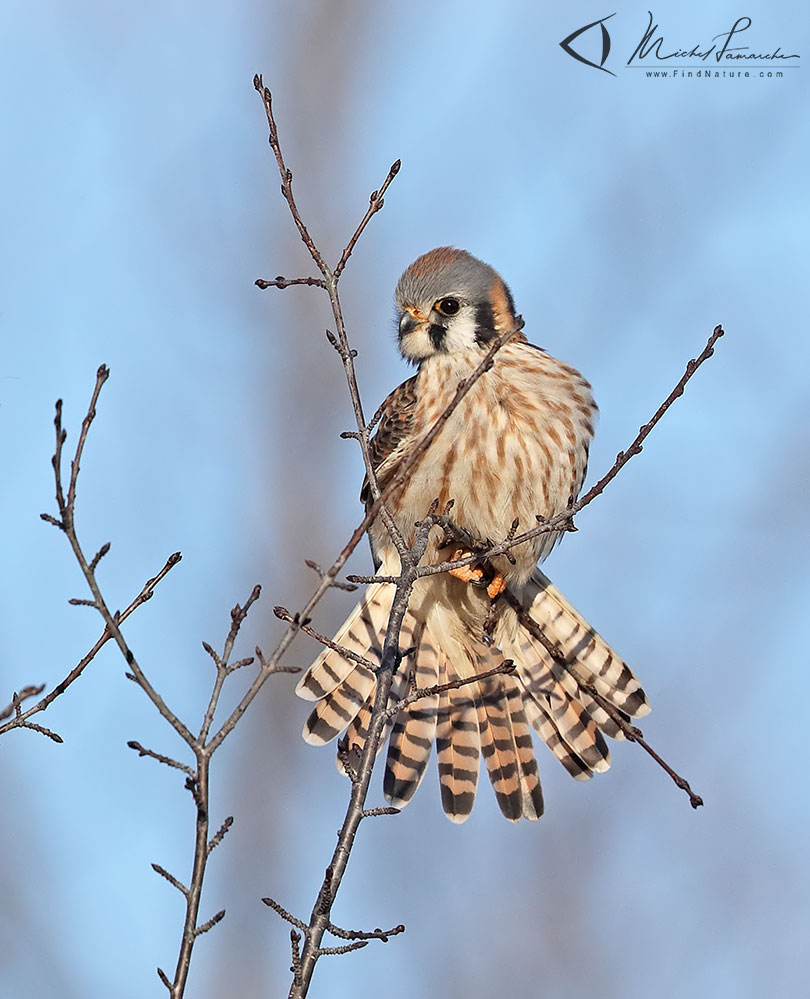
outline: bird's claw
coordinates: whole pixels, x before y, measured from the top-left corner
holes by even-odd
[[[449,570],[450,574],[464,582],[486,588],[487,593],[491,600],[495,600],[506,588],[506,580],[503,574],[494,570],[489,564],[484,566],[472,565]],[[452,555],[450,561],[454,561],[471,556],[474,553],[458,548]]]

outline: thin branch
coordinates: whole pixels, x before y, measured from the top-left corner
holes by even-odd
[[[211,929],[223,919],[227,911],[223,908],[207,921],[195,929],[194,934],[197,937],[207,932]]]
[[[225,641],[222,656],[217,656],[208,643],[202,643],[215,662],[217,673],[214,685],[199,733],[198,740],[201,745],[205,745],[225,680],[231,670],[228,665],[238,633],[250,609],[259,598],[261,593],[261,586],[255,585],[243,607],[236,603],[231,612],[231,627]],[[238,669],[241,663],[236,665],[233,669]]]
[[[282,181],[281,189],[301,238],[322,274],[326,275],[329,271],[327,266],[301,218],[294,197],[292,187],[293,174],[286,166],[279,143],[277,127],[274,118],[272,107],[272,96],[269,90],[263,86],[262,78],[257,73],[254,77],[254,87],[262,98],[265,110],[269,132],[268,141],[275,156]]]
[[[276,606],[273,611],[276,617],[288,623],[295,623],[300,630],[323,645],[338,653],[342,658],[362,665],[373,672],[377,670],[379,665],[345,647],[338,644],[319,633],[307,624],[301,621],[296,621],[293,615],[284,607]]]
[[[166,880],[181,893],[184,897],[188,898],[189,893],[189,889],[184,886],[180,881],[160,865],[156,863],[152,863],[151,866],[154,871]]]
[[[594,699],[611,717],[622,730],[628,741],[634,742],[641,746],[670,777],[679,789],[687,793],[692,807],[696,809],[704,804],[702,797],[693,792],[688,781],[677,773],[645,740],[642,732],[638,727],[627,722],[626,718],[601,694],[597,691],[593,684],[587,684],[583,687]]]
[[[338,279],[345,267],[360,237],[374,214],[381,210],[384,204],[384,195],[401,168],[401,160],[397,159],[392,165],[379,191],[374,191],[370,196],[368,210],[350,239],[339,260],[334,270],[334,278]]]
[[[301,930],[305,935],[309,933],[309,929],[305,923],[290,913],[271,897],[263,897],[261,900],[264,904],[273,909],[282,919]]]
[[[13,694],[12,700],[0,713],[0,720],[7,718],[20,710],[20,706],[24,700],[37,696],[44,690],[46,685],[44,683],[39,685],[30,685]]]
[[[332,587],[350,592],[357,591],[357,586],[349,582],[344,582],[334,579],[329,581]],[[305,559],[305,565],[313,570],[323,580],[328,574],[315,560]]]
[[[358,429],[361,451],[372,496],[379,504],[377,513],[382,519],[401,558],[405,557],[407,547],[395,521],[381,499],[375,471],[371,457],[354,361],[356,354],[349,346],[338,290],[340,276],[359,238],[373,215],[383,207],[383,195],[400,169],[400,160],[393,164],[379,190],[372,193],[366,213],[346,246],[336,267],[332,270],[311,237],[301,217],[292,189],[292,173],[286,166],[280,145],[277,125],[273,114],[271,93],[263,84],[260,75],[255,75],[253,85],[262,98],[269,130],[269,142],[275,156],[282,182],[282,193],[287,203],[294,222],[315,264],[322,275],[336,324],[337,338],[326,332],[342,360]]]
[[[283,289],[293,286],[302,286],[318,287],[326,290],[326,283],[322,278],[310,277],[287,279],[280,275],[273,280],[257,279],[254,284],[261,289],[276,288]]]
[[[448,690],[457,689],[488,678],[495,675],[503,674],[510,675],[514,673],[516,669],[515,663],[511,660],[507,659],[497,666],[486,671],[467,677],[460,677],[452,681],[434,685],[430,687],[414,689],[410,694],[388,707],[386,713],[387,718],[394,717],[407,706],[423,698],[433,696]]]
[[[358,429],[341,435],[359,440],[372,498],[363,519],[329,570],[317,569],[321,581],[307,604],[296,615],[284,610],[280,615],[290,625],[269,659],[260,658],[260,674],[212,741],[212,745],[230,731],[300,630],[322,639],[309,625],[311,611],[329,587],[334,584],[347,559],[373,521],[380,516],[400,556],[401,573],[396,577],[381,577],[396,587],[385,637],[368,732],[359,763],[353,774],[349,803],[335,849],[307,925],[270,900],[265,901],[304,934],[303,952],[298,951],[301,938],[294,928],[291,932],[294,977],[289,996],[300,999],[306,996],[317,959],[326,953],[345,953],[347,948],[321,948],[322,935],[329,930],[331,912],[361,820],[373,811],[364,808],[376,752],[388,715],[387,708],[392,679],[403,655],[399,647],[400,630],[414,581],[431,568],[416,569],[426,548],[429,531],[437,521],[428,517],[419,527],[415,544],[409,550],[385,503],[406,482],[466,394],[494,362],[495,354],[523,327],[522,319],[517,319],[515,328],[494,341],[474,372],[460,383],[448,407],[381,490],[370,459],[369,436],[382,411],[366,426],[354,366],[355,351],[349,346],[337,284],[357,241],[373,215],[382,207],[382,196],[399,168],[395,163],[379,191],[372,194],[368,209],[334,269],[330,269],[302,220],[292,191],[292,176],[282,156],[270,95],[257,75],[253,84],[262,97],[269,129],[269,139],[280,173],[283,193],[297,229],[322,277],[335,318],[336,334],[326,334],[342,360]],[[573,530],[572,516],[598,494],[629,458],[640,451],[643,440],[711,350],[722,329],[718,327],[702,356],[690,364],[680,384],[627,452],[617,457],[616,469],[577,505],[560,515],[558,523],[549,521],[518,536],[516,521],[499,545],[442,566],[442,572],[499,553],[511,559],[510,548],[538,534],[554,530]],[[413,701],[435,691],[412,691]],[[350,582],[366,581],[367,577],[350,577]],[[483,675],[506,671],[504,666]],[[455,682],[434,689],[459,685]]]
[[[138,742],[134,740],[127,741],[127,746],[137,752],[140,757],[149,757],[168,766],[179,770],[192,779],[196,779],[196,772],[188,765],[144,747]]]
[[[368,940],[377,939],[383,942],[387,942],[390,937],[406,932],[404,924],[399,924],[391,929],[385,931],[378,928],[372,931],[362,931],[346,930],[335,925],[330,922],[327,928],[328,932],[341,939],[350,940]]]
[[[34,728],[37,732],[42,729],[24,723],[33,715],[46,709],[53,701],[64,693],[81,675],[103,646],[113,637],[110,628],[106,628],[88,652],[77,664],[46,696],[16,717],[12,718],[5,724],[0,726],[0,736],[14,727]],[[56,432],[56,450],[52,459],[57,485],[57,502],[61,501],[64,505],[60,507],[61,521],[42,513],[41,519],[57,524],[69,537],[73,529],[73,510],[67,508],[62,491],[61,480],[61,451],[66,436],[61,426],[61,400],[57,403]],[[161,570],[146,582],[138,594],[123,612],[118,613],[117,620],[119,624],[128,618],[134,611],[151,598],[157,585],[183,557],[177,551],[169,557]],[[109,370],[103,365],[99,371],[91,405],[92,411],[98,399],[98,391],[109,375]],[[36,690],[35,694],[26,693],[26,697],[35,696],[45,688],[43,684],[40,688],[25,687],[26,691]],[[8,717],[7,709],[0,716],[0,720]],[[90,427],[86,416],[82,426]],[[73,467],[78,468],[78,461],[74,458]],[[64,526],[66,522],[70,524],[69,529]],[[54,735],[46,730],[43,734]],[[94,599],[90,604],[97,605]],[[75,480],[73,490],[75,499]],[[105,373],[102,379],[101,371]],[[97,553],[96,565],[99,557]]]
[[[368,940],[355,941],[356,942],[340,946],[328,947],[318,947],[316,952],[318,957],[327,956],[343,955],[351,952],[365,948],[368,944]]]
[[[683,393],[686,385],[703,363],[713,355],[715,342],[724,334],[723,326],[718,325],[714,329],[701,353],[687,363],[684,373],[673,389],[648,422],[641,427],[636,437],[626,450],[619,452],[612,466],[585,494],[559,514],[547,519],[537,518],[541,522],[538,527],[516,535],[509,536],[496,545],[484,545],[447,519],[436,519],[444,528],[459,537],[466,536],[464,544],[472,549],[474,553],[461,559],[451,560],[419,568],[420,576],[437,574],[509,553],[511,549],[540,535],[556,531],[576,530],[572,518],[603,492],[606,487],[632,458],[643,450],[643,442],[671,406]],[[389,581],[388,577],[362,577],[363,581]],[[360,581],[358,577],[350,576],[351,581]]]
[[[106,624],[102,636],[84,658],[53,691],[25,713],[21,712],[19,695],[13,702],[14,717],[0,728],[0,733],[15,725],[34,729],[57,740],[59,736],[27,720],[27,716],[44,708],[80,675],[106,641],[113,639],[123,654],[128,667],[126,675],[142,688],[160,713],[194,753],[197,769],[131,741],[127,744],[139,753],[179,770],[186,775],[186,787],[193,797],[196,812],[194,857],[188,888],[159,864],[152,864],[155,871],[182,893],[186,901],[186,912],[173,982],[160,968],[157,973],[173,999],[180,999],[184,995],[194,943],[197,937],[211,929],[224,917],[224,909],[201,925],[197,924],[207,859],[230,828],[232,818],[227,818],[216,834],[209,841],[209,776],[211,756],[230,730],[220,730],[217,740],[206,741],[225,679],[233,672],[253,661],[253,656],[230,662],[237,635],[249,610],[260,594],[260,588],[255,586],[243,607],[237,604],[231,612],[231,622],[221,657],[205,642],[217,672],[198,737],[172,712],[149,682],[121,632],[122,623],[135,609],[151,597],[157,584],[180,559],[179,552],[172,555],[158,574],[149,580],[124,612],[110,610],[103,596],[96,577],[96,568],[109,550],[109,543],[104,544],[88,561],[75,530],[75,500],[81,457],[95,412],[100,390],[110,373],[104,365],[97,371],[96,383],[71,466],[68,490],[64,491],[62,473],[62,453],[66,435],[62,427],[62,404],[57,402],[55,419],[56,445],[53,463],[59,519],[46,514],[42,518],[58,526],[66,535],[92,595],[92,600],[79,599],[72,602],[95,606]],[[289,671],[263,665],[264,678],[274,672]]]
[[[419,527],[414,544],[402,566],[402,571],[393,600],[385,636],[368,731],[355,777],[352,781],[350,797],[343,823],[338,834],[338,841],[311,913],[301,959],[300,983],[293,982],[289,994],[292,999],[302,999],[306,996],[315,966],[322,953],[321,941],[330,923],[330,914],[349,859],[359,826],[364,817],[365,805],[378,746],[387,720],[386,711],[393,677],[401,662],[402,655],[399,645],[399,636],[413,586],[417,578],[416,568],[427,546],[431,524],[427,520]]]
[[[225,836],[230,829],[234,820],[232,816],[228,816],[225,820],[217,832],[208,844],[207,851],[209,855],[222,841]]]
[[[693,792],[688,782],[676,773],[644,739],[641,730],[629,723],[619,710],[598,692],[594,686],[576,667],[576,663],[569,662],[561,650],[550,641],[540,625],[533,619],[517,597],[507,589],[500,594],[499,598],[508,604],[515,613],[521,626],[540,642],[557,663],[570,673],[580,687],[594,698],[622,730],[628,740],[639,744],[668,774],[677,786],[688,794],[692,807],[697,808],[703,804],[702,798]]]
[[[291,930],[290,933],[292,962],[291,969],[293,976],[293,989],[299,989],[302,987],[302,966],[299,945],[301,938],[295,930]]]

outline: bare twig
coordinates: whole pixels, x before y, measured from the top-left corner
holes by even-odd
[[[220,844],[224,837],[230,829],[234,820],[232,816],[228,816],[225,820],[215,835],[209,842],[207,850],[209,854]]]
[[[334,579],[328,580],[332,587],[350,592],[357,591],[357,586],[349,582],[344,582]],[[318,563],[307,558],[304,563],[315,572],[323,580],[328,574]]]
[[[255,282],[256,286],[262,289],[266,289],[272,287],[282,289],[292,286],[299,286],[301,285],[326,289],[326,284],[322,278],[310,277],[287,279],[279,275],[273,280],[257,279]]]
[[[515,663],[511,660],[507,659],[497,666],[484,672],[467,677],[460,677],[452,681],[434,685],[427,688],[417,688],[399,701],[389,706],[386,711],[386,716],[390,718],[394,717],[407,706],[423,698],[432,696],[451,689],[458,689],[469,684],[476,683],[495,675],[505,674],[510,675],[514,673],[516,669]]]
[[[195,844],[191,875],[188,887],[159,864],[152,864],[153,869],[184,895],[186,911],[173,981],[159,968],[158,975],[173,999],[179,999],[184,995],[194,943],[197,937],[213,928],[226,915],[223,909],[202,924],[197,924],[206,866],[210,854],[227,832],[232,822],[230,816],[209,841],[209,778],[211,757],[235,724],[223,726],[213,739],[208,738],[225,680],[232,673],[253,661],[253,656],[231,662],[232,653],[240,629],[250,608],[259,599],[260,587],[255,587],[244,604],[234,606],[222,654],[217,654],[208,643],[202,643],[214,662],[216,673],[211,693],[197,736],[192,732],[167,705],[150,683],[123,635],[121,625],[132,612],[151,597],[157,584],[180,559],[179,552],[172,555],[158,574],[147,582],[137,596],[123,612],[109,610],[95,574],[99,563],[109,550],[109,543],[104,544],[89,561],[75,531],[75,501],[81,457],[95,413],[100,390],[110,373],[105,365],[98,370],[90,405],[83,421],[67,489],[63,487],[62,452],[66,437],[62,424],[62,401],[56,405],[56,445],[53,463],[59,518],[46,514],[42,518],[59,527],[66,535],[92,595],[91,601],[80,598],[71,602],[92,605],[101,614],[105,627],[100,638],[84,658],[51,693],[25,712],[21,711],[19,694],[12,702],[13,718],[0,728],[0,733],[15,725],[34,729],[58,741],[58,736],[28,720],[28,716],[45,708],[78,677],[105,642],[111,639],[118,645],[127,663],[127,676],[141,687],[157,709],[194,754],[196,766],[192,767],[148,748],[133,740],[127,744],[142,756],[150,757],[186,774],[186,784],[195,804]],[[261,665],[262,681],[274,672],[289,671],[274,664],[265,664],[258,649]]]
[[[199,936],[207,932],[223,919],[227,911],[223,908],[207,921],[196,928],[194,932],[195,937]]]
[[[55,479],[57,504],[60,515],[58,519],[48,514],[41,514],[42,519],[59,527],[67,536],[75,553],[79,546],[74,527],[74,509],[80,460],[91,424],[95,414],[100,391],[109,376],[109,369],[103,364],[97,371],[95,384],[87,412],[83,420],[80,436],[71,466],[71,475],[66,499],[62,483],[62,451],[66,438],[66,433],[62,426],[62,401],[57,400],[55,417],[56,445],[52,461]],[[113,637],[113,630],[105,624],[104,632],[88,652],[50,692],[26,710],[16,715],[0,726],[0,736],[14,727],[30,728],[54,739],[54,733],[26,722],[30,717],[46,709],[78,679],[103,646]],[[152,596],[157,585],[181,559],[181,554],[177,551],[169,557],[161,570],[144,584],[141,590],[124,611],[116,612],[114,625],[119,625]],[[100,560],[109,549],[109,544],[104,544],[89,563],[83,559],[86,573],[93,576]],[[44,689],[44,685],[31,693],[35,688],[25,688],[27,697],[38,695]],[[86,602],[95,607],[99,607],[94,594],[94,599]],[[0,720],[9,716],[5,710],[0,716]],[[75,599],[72,603],[85,603]]]
[[[309,932],[307,925],[301,920],[291,914],[275,900],[269,897],[263,897],[261,900],[264,904],[271,908],[285,921],[298,928],[305,934]]]
[[[293,989],[299,989],[302,987],[302,967],[299,946],[301,936],[294,930],[290,930],[292,961],[291,970],[293,974]]]
[[[325,636],[319,633],[306,623],[298,620],[284,607],[276,606],[273,611],[276,617],[288,623],[295,623],[300,630],[320,643],[336,652],[343,658],[363,666],[375,672],[379,665],[345,647],[341,646]]]
[[[401,168],[401,160],[397,159],[392,165],[379,191],[372,192],[369,201],[369,208],[345,248],[334,270],[335,279],[339,278],[347,263],[360,237],[374,214],[382,209],[384,202],[383,196]]]
[[[537,518],[541,523],[536,527],[519,534],[510,533],[504,540],[494,545],[483,544],[464,531],[447,518],[434,518],[437,522],[471,549],[472,555],[419,568],[420,576],[432,575],[469,565],[501,555],[508,555],[512,548],[545,533],[576,530],[573,524],[573,517],[600,495],[631,458],[642,451],[645,439],[661,419],[674,401],[682,395],[686,385],[703,362],[713,355],[715,342],[724,334],[723,326],[718,325],[714,329],[701,353],[696,358],[689,361],[683,374],[676,385],[648,422],[641,427],[636,437],[626,450],[619,452],[611,468],[581,497],[564,511],[548,519]],[[387,577],[363,577],[349,576],[350,581],[362,582],[392,581]]]
[[[195,779],[195,771],[189,766],[183,763],[144,747],[138,742],[134,740],[127,741],[127,746],[137,752],[140,757],[150,757],[168,766],[179,770],[191,778]]]
[[[167,870],[157,863],[151,863],[152,869],[166,880],[181,893],[184,897],[188,898],[189,893],[189,889],[184,886],[177,878],[170,874]]]
[[[638,743],[669,775],[677,786],[688,794],[692,807],[697,808],[703,804],[702,798],[694,793],[686,780],[677,774],[645,740],[640,729],[628,722],[621,712],[597,691],[593,684],[577,670],[575,663],[570,663],[561,650],[550,641],[540,625],[533,619],[517,597],[507,589],[500,594],[499,598],[508,604],[515,613],[521,626],[540,642],[549,654],[568,672],[572,675],[580,687],[588,693],[610,716],[622,730],[628,740]]]
[[[688,781],[677,773],[645,740],[642,732],[637,726],[630,724],[614,706],[601,694],[597,691],[593,684],[587,684],[583,687],[594,699],[611,717],[622,730],[628,740],[636,743],[643,748],[670,777],[678,788],[686,792],[689,798],[691,806],[696,809],[704,804],[702,797],[693,792]]]
[[[45,683],[38,685],[30,685],[13,694],[12,700],[0,713],[0,720],[7,718],[20,709],[22,702],[32,697],[38,696],[45,688]]]
[[[329,933],[339,938],[349,940],[365,940],[378,939],[386,943],[390,937],[406,932],[404,924],[399,924],[391,929],[384,931],[378,928],[372,931],[365,931],[345,930],[331,923],[327,927]]]

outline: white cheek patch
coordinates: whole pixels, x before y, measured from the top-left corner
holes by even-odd
[[[447,331],[444,339],[443,348],[447,353],[458,353],[476,347],[476,328],[475,310],[470,306],[464,306],[458,315],[446,321]]]
[[[401,337],[399,342],[400,350],[404,358],[414,361],[421,361],[437,352],[429,336],[429,325],[424,324],[417,327]]]

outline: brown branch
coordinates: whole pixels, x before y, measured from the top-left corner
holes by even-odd
[[[344,582],[334,579],[330,579],[330,586],[349,592],[353,592],[357,590],[357,586],[349,582]],[[322,580],[327,576],[327,572],[316,562],[306,558],[305,565],[313,570]]]
[[[401,168],[401,160],[397,159],[392,165],[379,191],[372,192],[369,199],[369,207],[365,215],[347,244],[334,270],[335,279],[339,278],[347,263],[360,237],[374,214],[381,210],[384,204],[383,196]]]
[[[678,788],[686,792],[689,798],[691,806],[696,809],[704,804],[702,797],[693,792],[687,780],[679,775],[646,741],[641,730],[637,726],[630,724],[624,716],[601,694],[597,691],[593,684],[585,684],[584,688],[611,717],[621,729],[628,740],[636,743],[643,748],[670,777]]]
[[[518,598],[507,588],[498,598],[509,604],[515,613],[521,626],[539,641],[556,662],[571,674],[581,688],[592,696],[622,730],[628,740],[639,744],[668,774],[677,786],[688,794],[692,807],[697,808],[703,804],[702,798],[693,792],[688,782],[676,773],[644,739],[641,730],[629,723],[624,715],[595,689],[594,685],[577,668],[577,664],[570,662],[559,648],[550,641],[539,624],[533,620]]]
[[[325,276],[329,269],[309,233],[300,216],[294,197],[292,187],[293,173],[286,167],[278,139],[278,132],[272,109],[272,96],[269,90],[263,86],[262,77],[256,74],[253,81],[256,90],[262,98],[264,104],[269,132],[268,140],[277,162],[278,167],[282,182],[281,190],[290,210],[294,222],[301,238],[321,273]]]
[[[404,924],[399,924],[391,929],[384,931],[378,928],[372,931],[363,931],[345,930],[329,922],[327,929],[329,933],[339,938],[349,940],[365,940],[378,939],[386,943],[391,936],[398,935],[406,931]]]
[[[365,948],[368,944],[369,940],[361,940],[346,945],[329,947],[318,947],[316,952],[318,957],[325,956],[343,955],[351,952]]]
[[[335,268],[331,269],[310,235],[301,217],[292,189],[292,174],[285,163],[279,140],[278,129],[273,113],[271,92],[263,86],[260,75],[255,75],[254,87],[262,98],[269,130],[269,143],[275,156],[282,182],[282,193],[287,203],[294,222],[315,264],[322,275],[324,285],[329,297],[337,332],[337,338],[326,332],[342,361],[359,434],[358,439],[372,495],[379,504],[377,512],[381,517],[401,558],[405,557],[407,547],[393,518],[381,500],[375,471],[371,457],[354,361],[356,354],[349,346],[338,289],[341,274],[359,238],[371,219],[383,206],[383,195],[398,172],[401,165],[399,159],[391,166],[381,187],[370,196],[369,207],[343,252]]]
[[[270,897],[263,897],[261,900],[264,904],[271,908],[285,921],[298,928],[306,935],[309,931],[308,926],[301,920],[291,914],[276,901]]]
[[[360,823],[365,817],[365,805],[378,746],[382,736],[387,718],[386,711],[393,677],[400,664],[402,654],[399,645],[399,636],[412,589],[417,577],[417,566],[426,549],[431,523],[427,520],[419,527],[413,548],[408,550],[393,600],[385,637],[368,731],[358,767],[351,783],[350,797],[343,823],[338,834],[338,841],[311,913],[300,962],[300,981],[294,980],[289,993],[290,999],[305,999],[317,960],[322,956],[321,941],[330,924],[330,914],[346,869]]]
[[[157,863],[152,863],[151,866],[154,871],[166,880],[181,893],[184,897],[188,898],[189,893],[189,889],[184,886],[177,878],[170,874],[167,870]]]
[[[610,469],[580,498],[559,514],[547,519],[538,516],[539,526],[520,534],[508,536],[500,543],[493,545],[482,544],[446,518],[435,518],[447,531],[464,540],[465,547],[470,547],[475,554],[459,559],[420,567],[419,574],[425,576],[448,571],[501,555],[508,555],[512,548],[545,533],[576,530],[572,518],[603,492],[606,487],[632,458],[643,450],[643,442],[677,398],[683,394],[686,385],[703,363],[713,355],[715,342],[724,334],[723,326],[718,325],[714,329],[701,353],[687,363],[684,373],[673,389],[648,422],[641,427],[636,437],[626,450],[619,453]],[[386,577],[362,577],[364,582],[389,581]],[[359,581],[358,577],[350,576],[351,581]]]
[[[493,366],[495,356],[524,326],[524,319],[518,315],[514,327],[494,340],[478,365],[468,377],[460,381],[452,398],[431,428],[409,453],[408,458],[400,462],[379,498],[372,503],[361,526],[365,530],[375,519],[380,507],[385,500],[411,478],[414,472],[423,459],[428,449],[461,402],[479,379]]]
[[[67,437],[62,425],[62,401],[57,401],[54,423],[56,435],[55,451],[51,461],[54,472],[59,519],[45,513],[40,515],[42,519],[59,527],[68,537],[75,554],[78,546],[74,525],[74,509],[80,461],[91,424],[95,416],[100,391],[109,376],[109,369],[103,364],[97,371],[95,384],[87,412],[83,420],[80,435],[71,465],[71,475],[66,499],[62,482],[62,450]],[[17,714],[0,727],[0,736],[14,727],[29,728],[54,738],[54,732],[28,723],[29,717],[46,709],[78,679],[103,646],[113,637],[113,630],[106,626],[102,634],[88,652],[50,692],[28,709]],[[138,594],[123,612],[116,612],[115,619],[119,625],[153,595],[156,586],[181,559],[181,554],[177,551],[169,557],[160,572],[146,582]],[[86,574],[93,575],[100,560],[109,550],[109,544],[105,543],[89,563],[82,557]],[[44,685],[38,688],[25,688],[25,697],[36,696],[44,689]],[[0,721],[8,716],[7,709],[0,716]],[[96,595],[90,605],[98,607]],[[75,599],[71,603],[83,602]]]
[[[234,820],[232,816],[228,816],[225,820],[217,832],[208,844],[207,851],[209,855],[222,841],[225,836],[230,829]]]
[[[293,615],[284,607],[276,606],[274,610],[274,615],[281,620],[290,623],[295,623],[300,630],[323,645],[338,653],[342,657],[365,667],[373,672],[377,670],[379,665],[345,647],[338,644],[316,631],[304,621],[296,621]]]
[[[223,908],[212,917],[204,923],[196,928],[194,932],[195,937],[199,936],[207,932],[223,919],[227,911]]]
[[[426,688],[418,688],[394,704],[389,706],[386,712],[388,718],[394,717],[407,706],[423,698],[435,695],[448,690],[460,688],[500,674],[513,674],[517,668],[512,660],[507,659],[499,665],[486,671],[464,678],[459,677],[455,680],[439,684]]]
[[[44,690],[46,685],[44,683],[39,685],[30,685],[21,689],[19,692],[15,692],[12,696],[12,700],[0,713],[0,720],[7,718],[21,709],[20,706],[24,700],[37,696]]]
[[[127,741],[127,746],[137,752],[140,757],[149,757],[168,766],[179,770],[191,778],[195,780],[196,773],[191,767],[183,763],[144,747],[138,742],[134,740]]]
[[[153,864],[153,869],[184,895],[186,910],[173,982],[160,968],[157,973],[173,999],[180,999],[184,994],[195,939],[214,927],[225,915],[224,909],[198,926],[199,909],[208,857],[230,828],[232,818],[227,819],[209,841],[209,781],[211,756],[234,726],[223,726],[213,739],[208,738],[225,680],[233,672],[253,661],[253,656],[231,663],[235,642],[247,614],[260,595],[260,587],[254,588],[244,605],[237,604],[231,612],[231,622],[221,656],[207,643],[202,643],[214,662],[216,674],[198,735],[193,735],[190,729],[173,713],[150,683],[123,635],[120,627],[132,612],[151,597],[157,584],[180,559],[180,553],[170,556],[162,570],[145,584],[138,595],[123,612],[109,610],[95,574],[99,563],[110,549],[106,543],[88,561],[75,530],[75,503],[81,457],[95,413],[100,391],[110,372],[104,365],[98,369],[91,401],[80,432],[67,490],[63,486],[62,456],[66,435],[62,425],[62,401],[56,404],[56,449],[52,460],[59,518],[46,514],[42,518],[59,527],[65,533],[92,595],[92,601],[80,598],[71,602],[95,606],[106,626],[100,638],[86,656],[50,694],[25,712],[21,711],[19,694],[13,702],[14,717],[0,728],[0,733],[15,725],[34,729],[57,740],[58,736],[28,720],[29,715],[44,709],[77,678],[104,644],[111,639],[118,645],[127,663],[127,675],[143,689],[158,711],[193,752],[196,766],[192,767],[131,741],[127,744],[139,753],[179,770],[186,775],[186,786],[193,798],[196,813],[194,858],[188,888],[159,864]],[[289,670],[265,663],[258,648],[263,680],[272,673]]]
[[[254,284],[262,290],[272,287],[282,289],[292,286],[303,286],[317,287],[325,289],[327,284],[320,278],[310,277],[287,279],[280,275],[273,280],[257,279]]]

